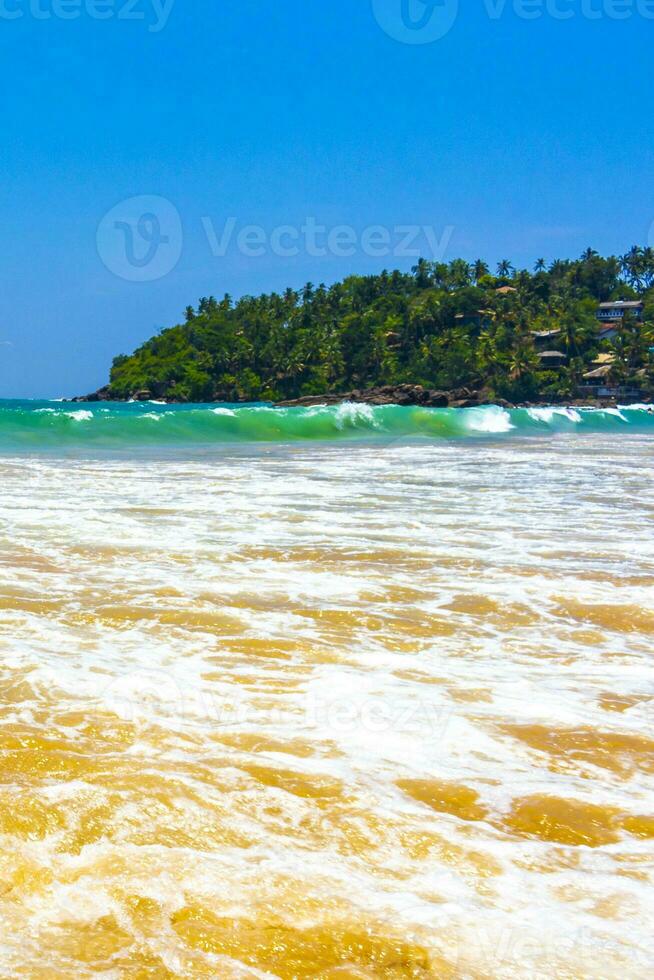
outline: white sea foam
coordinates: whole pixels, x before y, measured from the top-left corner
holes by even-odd
[[[130,459],[57,460],[46,456],[0,460],[0,559],[13,573],[3,589],[0,658],[6,700],[3,724],[37,747],[35,777],[26,764],[19,774],[35,808],[59,805],[67,828],[46,824],[39,839],[6,835],[5,861],[23,860],[28,870],[0,899],[6,975],[86,975],[87,967],[58,954],[55,938],[114,918],[140,951],[144,949],[136,902],[163,911],[146,947],[179,976],[230,976],[223,961],[196,949],[194,965],[170,921],[187,905],[202,906],[214,916],[256,922],[262,936],[327,922],[333,909],[368,936],[397,930],[443,955],[459,976],[647,978],[654,900],[648,873],[651,842],[626,833],[603,848],[575,847],[514,835],[503,822],[515,799],[537,794],[577,800],[633,814],[652,814],[652,775],[636,765],[628,778],[587,758],[563,758],[531,747],[506,729],[518,725],[643,737],[651,726],[651,581],[654,576],[654,541],[648,530],[654,499],[651,444],[646,436],[626,440],[621,429],[613,435],[396,447],[296,446]],[[427,807],[396,785],[405,779],[434,779],[475,788],[488,818],[472,821]],[[335,803],[251,773],[290,773],[314,787],[329,779],[344,787]],[[41,777],[58,738],[84,767],[79,775]],[[628,711],[606,711],[603,696],[636,696]],[[5,797],[15,809],[16,785],[9,782]]]
[[[338,405],[335,415],[335,421],[337,428],[342,429],[352,426],[355,426],[362,421],[366,426],[379,427],[380,423],[375,415],[374,408],[368,404],[362,403],[344,402]]]
[[[565,419],[575,423],[582,422],[582,417],[579,411],[572,407],[533,407],[528,409],[528,413],[531,418],[535,420],[550,424],[557,418]]]
[[[601,410],[607,415],[611,415],[616,417],[620,419],[621,421],[628,422],[628,420],[619,408],[608,407]]]
[[[508,432],[514,428],[509,412],[497,406],[486,406],[478,408],[465,409],[466,414],[465,423],[467,428],[476,432],[491,433],[503,433]]]
[[[67,417],[75,421],[89,421],[93,420],[94,416],[92,412],[87,410],[78,410],[74,411],[65,413]]]

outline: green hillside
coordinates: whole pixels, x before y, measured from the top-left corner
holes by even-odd
[[[110,377],[110,396],[125,399],[144,389],[155,396],[184,401],[278,400],[387,384],[418,383],[434,389],[481,388],[508,400],[570,396],[601,353],[609,356],[611,381],[651,389],[654,378],[649,349],[654,343],[654,249],[633,248],[625,257],[602,258],[590,249],[577,261],[537,262],[533,271],[517,270],[506,260],[491,274],[485,263],[455,260],[448,264],[420,261],[410,274],[397,271],[368,276],[351,276],[331,286],[307,284],[303,289],[239,299],[204,297],[196,308],[188,307],[185,322],[162,331],[130,355],[115,358]],[[596,313],[599,302],[615,299],[644,299],[644,322],[628,314],[611,340],[600,338]],[[542,347],[565,356],[552,359]]]

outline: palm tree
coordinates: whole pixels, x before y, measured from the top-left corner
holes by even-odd
[[[539,258],[536,262],[534,268],[534,272],[539,273],[545,271],[546,267],[546,262],[544,258]]]
[[[497,273],[499,277],[510,277],[513,270],[513,265],[509,260],[505,259],[499,262],[497,266]]]
[[[632,313],[626,313],[618,329],[618,334],[614,339],[612,345],[622,372],[623,376],[628,376],[645,361],[647,354],[647,343],[646,336],[641,332],[640,325]]]
[[[649,289],[654,283],[654,250],[651,246],[643,247],[634,246],[620,261],[620,267],[631,285],[639,291]]]
[[[538,359],[532,345],[528,342],[521,339],[512,350],[509,368],[510,372],[510,376],[512,380],[520,380],[524,375],[534,371],[538,364]]]
[[[531,278],[527,270],[521,270],[515,274],[514,278],[518,287],[523,289],[528,286]]]
[[[449,266],[445,263],[433,262],[431,268],[431,280],[433,285],[438,289],[446,289],[449,285]]]
[[[477,369],[483,382],[492,382],[497,374],[499,366],[497,345],[495,339],[489,331],[483,331],[480,336],[476,348],[476,353]]]
[[[417,264],[411,270],[416,279],[416,282],[419,288],[427,288],[430,284],[430,264],[425,258],[419,258]]]
[[[644,282],[645,288],[648,289],[654,284],[654,247],[649,246],[643,249],[641,259],[642,257]]]
[[[555,278],[562,278],[563,275],[567,267],[564,260],[557,259],[552,262],[549,270],[551,275]]]
[[[469,285],[471,281],[472,269],[470,265],[463,259],[455,259],[449,264],[448,277],[449,285],[455,288],[460,288]]]
[[[556,310],[557,317],[561,332],[561,338],[564,343],[568,357],[580,357],[582,350],[586,349],[596,335],[596,322],[592,314],[580,313],[579,310],[565,304]]]
[[[644,250],[635,245],[620,259],[620,266],[623,273],[631,285],[637,289],[642,289],[643,255]]]
[[[480,279],[489,274],[489,267],[482,259],[478,259],[473,263],[472,270],[473,277],[475,283],[479,283]]]

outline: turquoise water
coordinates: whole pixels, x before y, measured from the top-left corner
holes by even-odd
[[[509,438],[579,432],[654,431],[654,409],[643,405],[618,409],[542,408],[505,410],[494,406],[466,409],[433,409],[418,407],[385,406],[379,407],[347,403],[336,406],[317,406],[309,408],[275,408],[269,405],[167,405],[154,402],[117,404],[19,401],[0,401],[0,451],[53,449],[78,446],[118,449],[122,447],[247,442],[333,441],[359,439],[384,442],[414,438],[431,440],[448,439]]]

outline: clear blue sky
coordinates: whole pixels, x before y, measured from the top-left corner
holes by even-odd
[[[336,279],[346,274],[413,265],[410,257],[375,258],[357,246],[353,256],[300,254],[249,256],[232,243],[224,256],[213,255],[201,219],[209,217],[218,235],[230,215],[242,226],[301,226],[308,216],[330,228],[344,223],[359,233],[368,226],[426,225],[454,229],[444,258],[511,258],[518,266],[542,257],[576,256],[589,244],[606,254],[647,242],[654,217],[653,23],[635,11],[624,21],[610,16],[602,0],[591,0],[602,16],[590,20],[582,11],[582,0],[557,0],[574,15],[565,21],[547,13],[526,21],[509,1],[498,17],[489,17],[490,0],[463,0],[450,32],[431,44],[404,44],[381,29],[369,0],[178,0],[160,31],[151,0],[135,0],[143,21],[115,17],[126,0],[95,0],[114,17],[97,21],[87,0],[69,21],[53,15],[58,0],[0,0],[1,11],[23,16],[0,20],[2,159],[1,206],[0,397],[54,397],[88,391],[106,381],[111,358],[179,320],[186,305],[209,293],[239,295]],[[98,255],[97,233],[102,217],[121,200],[152,194],[170,201],[182,220],[181,258],[171,272],[152,281],[129,281],[109,270]],[[399,17],[399,0],[385,0],[388,18]],[[421,0],[411,0],[416,16],[425,11]]]

